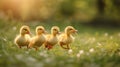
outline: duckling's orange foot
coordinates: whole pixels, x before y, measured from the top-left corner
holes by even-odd
[[[70,49],[69,45],[67,45],[67,49]]]
[[[48,49],[49,46],[47,45],[45,45],[45,49]]]
[[[63,48],[64,48],[63,45],[65,44],[62,42],[60,42],[60,46]]]
[[[28,46],[27,49],[28,49],[32,48]]]
[[[20,48],[21,50],[21,46],[17,46]]]
[[[52,46],[48,46],[48,48],[47,46],[48,50],[52,49]]]
[[[27,50],[28,49],[31,47],[27,46]]]
[[[48,48],[48,45],[45,45],[45,48]]]
[[[38,48],[35,48],[36,51],[38,51]]]

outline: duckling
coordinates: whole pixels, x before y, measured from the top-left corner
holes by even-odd
[[[30,30],[29,26],[24,25],[24,27],[23,25],[20,29],[20,34],[16,37],[14,41],[16,45],[20,48],[23,46],[27,46],[27,49],[30,42],[30,37],[31,39],[30,34]]]
[[[46,35],[46,41],[44,45],[45,45],[45,48],[49,49],[47,50],[52,49],[52,47],[58,43],[58,36],[57,36],[60,32],[59,33],[60,30],[58,26],[53,26],[51,29],[51,34]]]
[[[36,28],[36,36],[32,37],[29,45],[29,49],[30,48],[32,47],[36,49],[34,50],[38,50],[39,47],[42,46],[42,45],[46,40],[44,33],[45,33],[45,30],[43,26],[39,26],[37,27]]]
[[[73,38],[72,34],[77,32],[77,31],[74,27],[70,26],[67,26],[65,29],[65,33],[62,33],[59,37],[59,43],[62,48],[66,49],[70,49],[69,44],[71,44],[74,40],[74,36]],[[66,47],[63,46],[66,45]]]

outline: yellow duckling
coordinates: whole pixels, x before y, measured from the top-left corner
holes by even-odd
[[[46,41],[44,45],[45,45],[45,48],[49,49],[47,50],[52,49],[52,47],[58,43],[58,38],[57,34],[61,33],[59,32],[60,30],[58,26],[53,26],[51,29],[51,34],[46,35]]]
[[[74,27],[70,26],[67,26],[65,29],[65,33],[61,34],[59,37],[59,43],[62,48],[66,49],[70,49],[69,44],[73,42],[74,40],[74,36],[73,38],[72,33],[76,33],[77,31]],[[66,45],[66,47],[65,47],[62,45]]]
[[[43,26],[40,26],[36,27],[36,37],[35,35],[32,39],[31,37],[31,41],[29,45],[29,48],[33,47],[34,48],[36,49],[34,50],[38,50],[39,47],[43,45],[42,44],[46,41],[45,35],[44,37],[45,30]]]
[[[27,49],[30,41],[31,36],[30,38],[30,28],[27,26],[25,25],[21,27],[20,30],[20,34],[16,37],[14,41],[16,45],[20,48],[23,46],[27,46]]]

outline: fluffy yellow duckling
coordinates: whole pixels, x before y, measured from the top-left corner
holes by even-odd
[[[36,27],[36,36],[35,36],[32,38],[31,39],[29,46],[30,49],[32,47],[36,49],[34,50],[38,50],[39,47],[43,45],[42,44],[46,41],[45,35],[44,37],[45,30],[43,26],[40,26]]]
[[[60,30],[58,26],[53,26],[51,29],[51,34],[46,35],[46,41],[44,45],[45,45],[45,48],[49,49],[47,50],[52,49],[52,47],[58,43],[58,38],[57,34],[61,33],[59,32]]]
[[[16,45],[20,48],[23,46],[27,46],[27,49],[30,41],[30,28],[27,26],[25,25],[21,27],[20,30],[20,34],[16,37],[14,41]]]
[[[74,40],[74,36],[73,38],[72,33],[76,33],[77,31],[74,27],[70,26],[67,26],[65,29],[65,33],[61,34],[59,37],[59,43],[62,48],[66,49],[70,49],[69,44],[73,42]],[[63,46],[66,45],[66,47]]]

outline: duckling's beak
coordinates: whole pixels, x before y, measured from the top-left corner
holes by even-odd
[[[44,34],[47,34],[49,32],[45,31],[44,30]]]
[[[29,30],[28,32],[27,30],[26,34],[30,34]]]
[[[33,33],[29,32],[30,35],[33,35],[31,34]]]
[[[30,34],[31,36],[32,33],[28,31],[27,30],[27,34]]]
[[[62,34],[60,33],[62,32],[58,32],[58,35]]]
[[[79,31],[77,30],[73,30],[73,33],[77,33]]]
[[[73,30],[72,32],[73,34],[77,34],[77,30]]]
[[[78,30],[75,30],[75,32],[78,32]]]
[[[75,34],[77,35],[78,30],[75,30]]]

